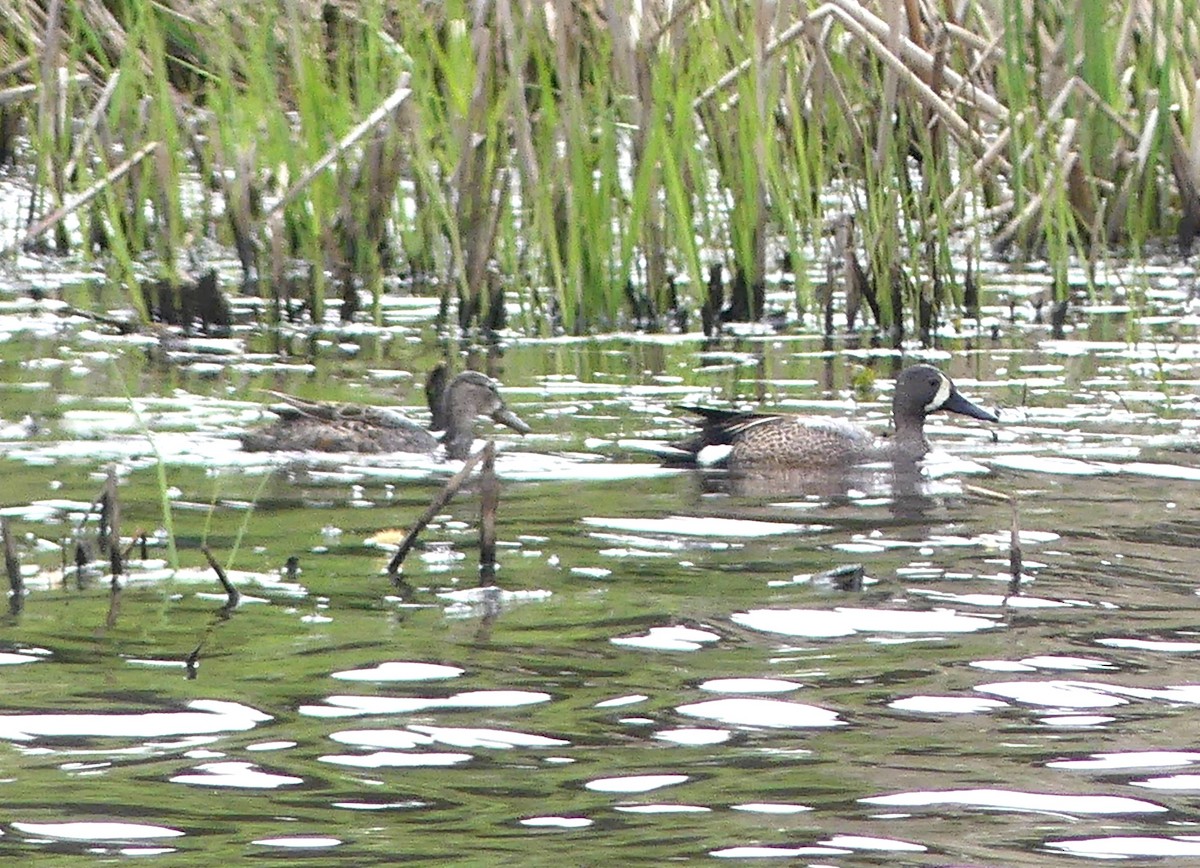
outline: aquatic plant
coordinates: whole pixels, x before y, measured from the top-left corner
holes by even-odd
[[[1001,254],[1046,256],[1063,304],[1070,257],[1095,258],[1114,246],[1134,252],[1172,233],[1186,250],[1200,229],[1200,18],[1196,0],[995,2],[949,6],[924,2],[688,3],[514,2],[219,4],[190,0],[29,4],[0,0],[0,162],[16,160],[30,186],[26,225],[0,227],[0,251],[52,241],[57,253],[77,246],[106,259],[141,319],[162,315],[161,304],[142,293],[149,274],[187,292],[184,277],[210,239],[237,251],[247,291],[270,295],[276,316],[322,319],[332,298],[345,318],[392,289],[439,295],[463,328],[506,326],[506,294],[515,288],[527,332],[600,330],[628,319],[643,328],[681,327],[707,304],[707,324],[763,317],[765,284],[781,262],[795,275],[798,303],[807,310],[817,300],[808,275],[830,254],[823,243],[831,218],[849,214],[856,228],[853,256],[866,259],[857,293],[877,326],[897,338],[910,327],[925,337],[966,301],[957,244],[981,231]]]

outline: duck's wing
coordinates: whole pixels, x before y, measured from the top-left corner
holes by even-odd
[[[664,460],[671,464],[695,464],[701,452],[710,447],[731,446],[749,431],[761,425],[775,423],[788,417],[775,414],[695,406],[681,406],[683,410],[699,417],[699,429],[694,434],[671,443],[670,450],[663,453]]]
[[[337,404],[307,401],[287,394],[273,391],[269,393],[282,403],[268,408],[280,418],[291,420],[302,419],[328,423],[334,425],[352,424],[391,429],[421,429],[421,426],[397,412],[386,408],[349,404]]]
[[[691,406],[684,406],[683,409],[700,417],[700,429],[696,434],[676,445],[698,439],[702,440],[700,448],[711,445],[731,445],[749,430],[767,424],[774,424],[789,418],[787,415]]]

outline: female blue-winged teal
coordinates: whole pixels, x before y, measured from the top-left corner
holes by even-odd
[[[897,378],[893,398],[894,435],[881,439],[858,425],[839,419],[735,411],[696,407],[685,408],[701,416],[700,432],[672,445],[695,459],[701,450],[711,446],[730,446],[729,454],[722,462],[731,468],[790,467],[834,468],[881,460],[918,460],[930,450],[923,428],[927,414],[943,410],[997,423],[998,416],[973,404],[960,394],[949,377],[931,366],[917,365],[904,369]]]
[[[439,439],[416,423],[389,409],[376,407],[308,402],[280,394],[284,405],[270,408],[280,417],[263,428],[246,433],[241,439],[246,451],[313,451],[375,453],[398,452],[433,452],[439,444]],[[436,368],[425,385],[433,416],[431,425],[445,430],[442,440],[449,458],[464,459],[469,455],[478,416],[487,416],[523,434],[532,429],[505,405],[493,380],[478,372],[466,371],[456,376],[442,392],[438,377],[445,377]]]

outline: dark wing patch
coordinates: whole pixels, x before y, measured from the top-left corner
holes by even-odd
[[[675,463],[683,464],[694,463],[697,454],[706,447],[713,446],[732,445],[748,430],[764,423],[779,419],[779,415],[697,406],[682,406],[680,409],[700,417],[699,430],[694,434],[672,443],[672,446],[687,454]]]

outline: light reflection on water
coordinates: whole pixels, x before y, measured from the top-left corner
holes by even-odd
[[[432,457],[246,456],[234,435],[260,417],[258,389],[297,389],[347,364],[359,400],[392,388],[419,418],[416,350],[429,307],[402,308],[385,329],[340,336],[367,351],[282,363],[246,337],[172,347],[173,361],[148,363],[143,343],[46,328],[41,311],[7,312],[17,364],[3,367],[6,515],[17,535],[29,597],[0,634],[2,855],[188,855],[196,861],[303,852],[320,859],[545,864],[709,858],[799,860],[826,864],[963,862],[1015,865],[1158,857],[1186,864],[1200,854],[1195,741],[1200,685],[1196,676],[1200,461],[1193,450],[1200,409],[1200,347],[1181,292],[1167,296],[1139,342],[1127,344],[1120,306],[1077,322],[1075,340],[1049,341],[1040,328],[991,311],[1007,340],[961,339],[932,355],[975,400],[1003,407],[999,429],[939,417],[929,430],[939,449],[915,479],[876,466],[834,479],[760,479],[662,469],[642,446],[685,430],[677,404],[735,396],[861,420],[880,430],[886,403],[853,401],[849,359],[892,375],[888,352],[860,349],[828,362],[809,338],[760,334],[707,352],[697,338],[522,341],[503,355],[505,392],[536,431],[524,438],[502,434],[499,589],[477,588],[476,499],[468,493],[445,508],[395,584],[382,574],[390,544],[458,465]],[[80,591],[58,543],[97,522],[92,502],[111,462],[122,481],[124,533],[147,532],[152,557],[130,561],[125,590],[110,602],[101,554],[92,552],[92,586]],[[1024,563],[1021,594],[1009,593],[1010,507],[972,495],[971,484],[1018,496]],[[155,457],[163,457],[182,571],[168,566]],[[197,549],[207,542],[244,594],[232,615]],[[861,564],[866,591],[843,593],[818,576]],[[135,380],[149,394],[132,405],[121,397]],[[189,681],[181,662],[195,651],[200,666]]]

